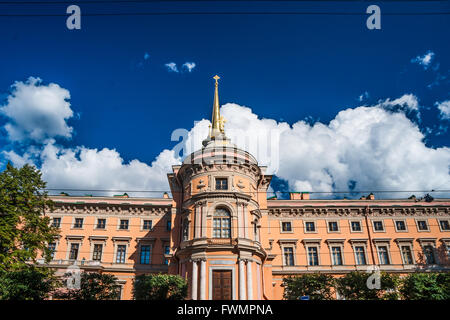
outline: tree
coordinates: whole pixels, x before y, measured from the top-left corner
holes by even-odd
[[[394,300],[398,299],[398,295],[396,291],[399,281],[399,276],[389,274],[382,272],[380,274],[380,289],[367,287],[367,280],[373,274],[364,272],[350,272],[344,276],[335,280],[336,282],[336,288],[343,297],[348,300]]]
[[[159,274],[144,274],[136,277],[133,287],[133,296],[135,300],[183,300],[186,298],[187,294],[188,285],[185,279],[177,275]]]
[[[295,300],[302,296],[309,296],[311,300],[329,300],[333,299],[332,292],[332,288],[334,285],[334,281],[331,275],[316,273],[314,274],[306,274],[299,276],[293,276],[287,277],[283,279],[284,291],[284,299],[291,300]]]
[[[48,217],[45,217],[44,211],[46,207],[52,208],[52,201],[48,199],[47,192],[41,191],[45,188],[46,184],[41,178],[41,172],[34,167],[29,165],[24,165],[21,169],[14,168],[9,162],[4,170],[0,175],[0,269],[5,271],[20,270],[36,262],[36,258],[39,253],[42,253],[46,261],[50,261],[50,253],[48,245],[58,233],[57,229],[50,226]]]
[[[6,271],[0,270],[0,300],[42,300],[47,298],[49,294],[58,284],[57,280],[51,276],[46,271],[41,268],[37,268],[29,267],[22,270]]]
[[[53,296],[58,299],[69,300],[114,300],[119,298],[120,290],[120,285],[117,284],[117,279],[114,275],[91,272],[82,272],[80,275],[80,288],[64,289],[54,292]],[[66,284],[68,279],[73,275],[69,273],[64,276],[64,281]]]
[[[400,292],[403,298],[407,300],[446,300],[450,299],[450,273],[411,273],[402,280],[402,284],[400,288]]]

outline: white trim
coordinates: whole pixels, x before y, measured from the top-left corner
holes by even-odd
[[[236,273],[235,271],[236,267],[234,266],[209,266],[208,269],[208,273],[209,277],[208,282],[208,296],[209,300],[212,300],[213,289],[212,278],[212,271],[215,270],[231,270],[232,272],[232,277],[231,281],[232,285],[232,300],[236,300],[236,281],[237,279],[235,275]]]

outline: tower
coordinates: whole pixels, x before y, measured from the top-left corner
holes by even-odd
[[[263,299],[265,282],[263,269],[267,254],[261,242],[260,229],[267,212],[266,193],[272,176],[264,174],[266,168],[258,165],[257,160],[249,153],[238,148],[226,137],[223,118],[220,114],[218,83],[219,77],[215,76],[215,86],[211,128],[209,135],[203,142],[203,147],[186,157],[181,165],[173,166],[173,172],[167,175],[173,196],[174,206],[172,217],[173,231],[171,237],[171,246],[173,251],[168,272],[179,274],[189,281],[189,297],[194,300],[229,299]]]

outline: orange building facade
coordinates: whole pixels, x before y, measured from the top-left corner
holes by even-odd
[[[419,270],[430,271],[448,271],[450,252],[450,199],[434,199],[430,201],[411,199],[379,200],[370,195],[359,200],[311,200],[308,193],[290,193],[290,200],[267,199],[267,191],[272,178],[251,154],[236,147],[225,135],[224,120],[220,115],[217,76],[216,79],[212,123],[209,135],[201,149],[186,157],[181,165],[174,166],[168,177],[172,198],[165,194],[163,198],[132,198],[127,196],[97,197],[58,195],[51,197],[55,204],[55,211],[46,214],[51,216],[53,224],[60,229],[60,235],[50,245],[54,252],[50,266],[62,276],[73,264],[83,270],[115,274],[122,289],[120,299],[131,299],[134,276],[145,273],[163,273],[178,274],[189,282],[188,298],[195,300],[230,299],[251,300],[283,299],[282,279],[286,276],[317,272],[332,274],[338,276],[355,270],[368,271],[375,266],[383,271],[405,274]]]

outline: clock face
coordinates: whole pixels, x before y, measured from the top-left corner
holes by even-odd
[[[360,198],[376,191],[375,196],[408,198],[413,194],[419,198],[430,192],[444,198],[449,187],[450,82],[449,9],[446,1],[394,1],[377,3],[338,1],[254,1],[192,2],[118,1],[41,1],[33,3],[0,1],[0,30],[2,37],[0,56],[0,165],[3,171],[8,161],[18,167],[28,163],[40,169],[50,192],[100,195],[112,193],[152,196],[171,191],[165,175],[189,155],[208,146],[235,147],[246,152],[271,176],[271,192],[310,192],[312,197]]]

